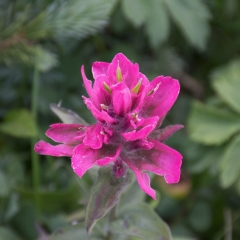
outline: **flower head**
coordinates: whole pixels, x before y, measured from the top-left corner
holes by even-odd
[[[114,58],[111,63],[101,62],[95,62],[92,67],[92,71],[95,82],[88,80],[84,72],[84,67],[82,66],[81,71],[85,87],[89,97],[83,97],[85,104],[95,118],[97,122],[90,126],[78,124],[68,124],[60,123],[51,125],[46,134],[51,139],[59,144],[54,146],[42,141],[38,142],[35,146],[35,151],[40,154],[55,156],[70,156],[72,160],[72,167],[75,173],[80,177],[89,169],[95,165],[102,166],[113,163],[113,174],[118,178],[123,175],[128,167],[135,173],[138,182],[143,191],[156,200],[156,194],[150,185],[150,179],[146,171],[152,172],[156,174],[164,176],[167,183],[178,183],[180,176],[180,170],[182,159],[181,154],[175,150],[169,147],[162,142],[176,131],[184,126],[178,125],[169,126],[163,129],[159,129],[163,119],[174,103],[179,93],[180,87],[178,81],[170,77],[159,76],[149,82],[146,76],[140,72],[138,64],[134,64],[122,54],[118,53]]]

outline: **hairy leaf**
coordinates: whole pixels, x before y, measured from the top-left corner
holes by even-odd
[[[234,134],[240,130],[240,120],[238,115],[220,110],[216,108],[205,105],[199,102],[194,102],[192,106],[191,112],[189,117],[188,126],[189,133],[191,138],[196,141],[206,144],[211,145],[217,145],[221,144],[230,138]]]
[[[172,239],[170,231],[166,223],[156,214],[152,208],[147,205],[143,203],[134,204],[128,205],[120,211],[118,216],[118,220],[113,221],[110,227],[110,231],[114,233],[122,234],[127,235],[134,236],[138,237],[142,239],[161,240],[168,240]]]
[[[92,188],[90,192],[90,196],[86,210],[85,222],[85,226],[88,232],[92,232],[91,231],[94,225],[98,220],[106,215],[109,211],[119,200],[120,195],[127,186],[132,182],[133,174],[129,170],[126,174],[119,178],[116,178],[112,173],[112,167],[103,167],[99,169],[99,173],[98,178],[96,182]]]
[[[59,105],[51,103],[50,106],[51,110],[60,118],[63,123],[72,124],[77,123],[75,124],[79,124],[88,125],[88,123],[78,115],[74,112],[70,110],[59,106]]]

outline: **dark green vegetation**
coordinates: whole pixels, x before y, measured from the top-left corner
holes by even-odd
[[[133,61],[139,63],[141,70],[150,80],[160,74],[173,76],[181,82],[181,92],[178,100],[166,118],[163,125],[183,123],[186,127],[168,140],[167,144],[177,149],[184,155],[181,182],[174,186],[165,185],[161,178],[154,178],[154,188],[158,189],[160,202],[153,202],[149,198],[145,199],[169,225],[174,239],[215,239],[234,240],[240,239],[240,65],[240,2],[236,0],[97,0],[34,0],[0,0],[0,7],[0,240],[13,240],[48,239],[48,235],[56,231],[50,239],[87,239],[86,233],[82,226],[85,206],[93,180],[87,173],[82,179],[78,179],[71,169],[69,158],[38,157],[32,150],[34,144],[39,138],[43,139],[49,124],[61,121],[51,112],[49,104],[61,102],[63,107],[71,109],[91,123],[93,119],[83,103],[81,96],[86,94],[79,71],[80,66],[84,64],[88,78],[91,79],[91,64],[95,61],[110,61],[116,53],[121,52]],[[120,214],[128,213],[132,222],[137,221],[139,225],[147,226],[150,221],[155,222],[156,215],[152,211],[150,220],[143,219],[148,206],[141,204],[142,194],[131,189],[132,196],[128,194],[121,201],[131,203],[138,202],[134,208],[122,207]],[[117,221],[111,226],[117,235],[114,239],[139,239],[137,234],[132,238],[117,234],[122,231],[122,223]],[[104,218],[96,229],[92,239],[104,239]],[[131,218],[131,212],[139,209],[139,219]],[[76,220],[80,223],[76,226],[68,226]],[[71,230],[57,230],[66,227]],[[62,238],[61,233],[67,235]]]

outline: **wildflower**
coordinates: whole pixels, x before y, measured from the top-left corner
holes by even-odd
[[[67,156],[71,157],[72,167],[75,173],[81,178],[84,173],[95,165],[104,166],[111,163],[113,166],[112,171],[116,178],[123,176],[127,169],[131,169],[135,174],[138,182],[143,191],[156,200],[156,194],[150,185],[150,179],[146,171],[152,172],[158,175],[163,175],[167,183],[178,183],[180,176],[180,170],[182,157],[180,153],[164,144],[163,141],[170,136],[176,131],[183,127],[182,125],[169,126],[163,129],[159,129],[165,116],[174,103],[179,93],[180,87],[178,81],[170,77],[159,76],[149,82],[146,76],[140,72],[138,64],[134,64],[119,52],[114,58],[111,63],[101,62],[95,62],[92,67],[92,71],[95,82],[88,80],[84,72],[84,67],[82,66],[81,71],[85,87],[88,94],[89,98],[82,96],[87,107],[96,119],[96,123],[90,126],[78,124],[68,124],[60,123],[51,125],[46,135],[54,141],[60,143],[54,146],[40,140],[35,146],[35,151],[40,154],[60,157],[61,156]]]

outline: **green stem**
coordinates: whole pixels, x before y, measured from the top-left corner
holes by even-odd
[[[34,197],[34,201],[38,217],[40,210],[39,185],[40,187],[40,174],[39,159],[39,155],[35,153],[34,148],[34,146],[37,141],[37,137],[33,137],[31,141],[31,149],[32,169],[32,175],[33,185]],[[32,116],[35,123],[37,124],[38,101],[39,85],[39,72],[36,66],[34,70],[33,81],[32,89],[31,108]]]
[[[108,217],[108,228],[110,227],[111,222],[115,220],[118,206],[118,204],[116,204],[110,211]],[[106,235],[106,240],[112,240],[113,236],[113,234],[108,230],[107,237]]]

